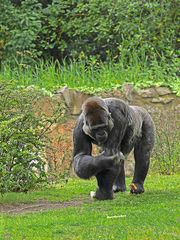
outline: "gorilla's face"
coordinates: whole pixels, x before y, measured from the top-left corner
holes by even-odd
[[[106,142],[108,138],[109,131],[108,126],[104,125],[106,124],[102,124],[100,125],[96,125],[91,127],[91,131],[89,132],[92,134],[90,134],[92,138],[96,140],[97,143],[101,145],[102,144]]]
[[[107,110],[101,109],[90,114],[86,114],[84,117],[84,122],[83,131],[92,138],[100,145],[104,144],[107,141],[108,137],[108,136],[114,125],[111,117],[109,112]]]

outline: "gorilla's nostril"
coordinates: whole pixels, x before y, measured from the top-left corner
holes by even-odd
[[[102,132],[98,132],[97,135],[98,137],[102,137],[105,136],[106,132],[105,134],[105,131],[100,131]]]
[[[106,141],[107,139],[107,135],[106,131],[102,132],[98,132],[96,135],[96,140],[100,143],[102,143]]]

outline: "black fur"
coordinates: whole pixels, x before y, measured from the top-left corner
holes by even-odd
[[[93,176],[97,177],[98,188],[96,192],[95,197],[100,200],[109,199],[113,199],[113,192],[121,191],[125,191],[124,156],[126,157],[134,147],[135,167],[131,190],[132,193],[141,193],[145,191],[143,185],[149,168],[150,154],[154,145],[154,124],[151,117],[145,109],[135,106],[130,106],[120,99],[112,98],[102,99],[97,97],[93,97],[86,100],[82,107],[82,112],[77,121],[73,134],[74,151],[73,154],[73,164],[76,174],[81,178],[88,179]],[[92,150],[92,142],[102,147],[102,153],[94,158],[91,154]]]

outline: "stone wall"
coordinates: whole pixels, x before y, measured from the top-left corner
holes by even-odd
[[[68,111],[68,117],[64,124],[57,124],[53,126],[50,134],[51,142],[51,148],[47,148],[47,157],[49,165],[57,171],[62,172],[65,170],[71,169],[72,151],[72,133],[75,123],[77,117],[81,111],[81,106],[85,99],[91,96],[78,91],[71,90],[66,87],[56,91],[53,98],[53,102],[59,102],[64,101],[67,107]],[[121,90],[114,90],[109,92],[105,92],[97,95],[104,98],[107,97],[115,97],[120,98],[124,100],[131,105],[136,105],[143,106],[152,116],[155,121],[156,125],[159,125],[159,120],[161,123],[161,119],[162,113],[166,116],[170,116],[175,115],[180,117],[180,98],[171,92],[169,88],[165,87],[154,87],[146,89],[142,89],[138,90],[134,88],[132,84],[124,84]],[[126,162],[126,175],[131,175],[133,171],[134,167],[134,163],[132,153]],[[47,98],[46,100],[46,104],[42,104],[44,111],[48,110],[49,112],[52,105],[52,103],[47,104]],[[94,148],[94,152],[96,153],[96,148]],[[170,119],[171,122],[171,116]]]

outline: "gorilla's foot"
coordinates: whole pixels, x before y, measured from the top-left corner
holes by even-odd
[[[126,190],[126,185],[125,184],[123,185],[118,185],[114,184],[113,187],[113,191],[114,193],[119,192],[125,192]]]
[[[136,183],[131,183],[130,188],[130,192],[133,194],[140,194],[144,192],[144,188],[142,184]]]
[[[90,193],[90,197],[93,199],[94,198],[98,200],[109,200],[113,199],[113,192],[105,192],[101,190],[98,189],[96,192],[92,191]]]

